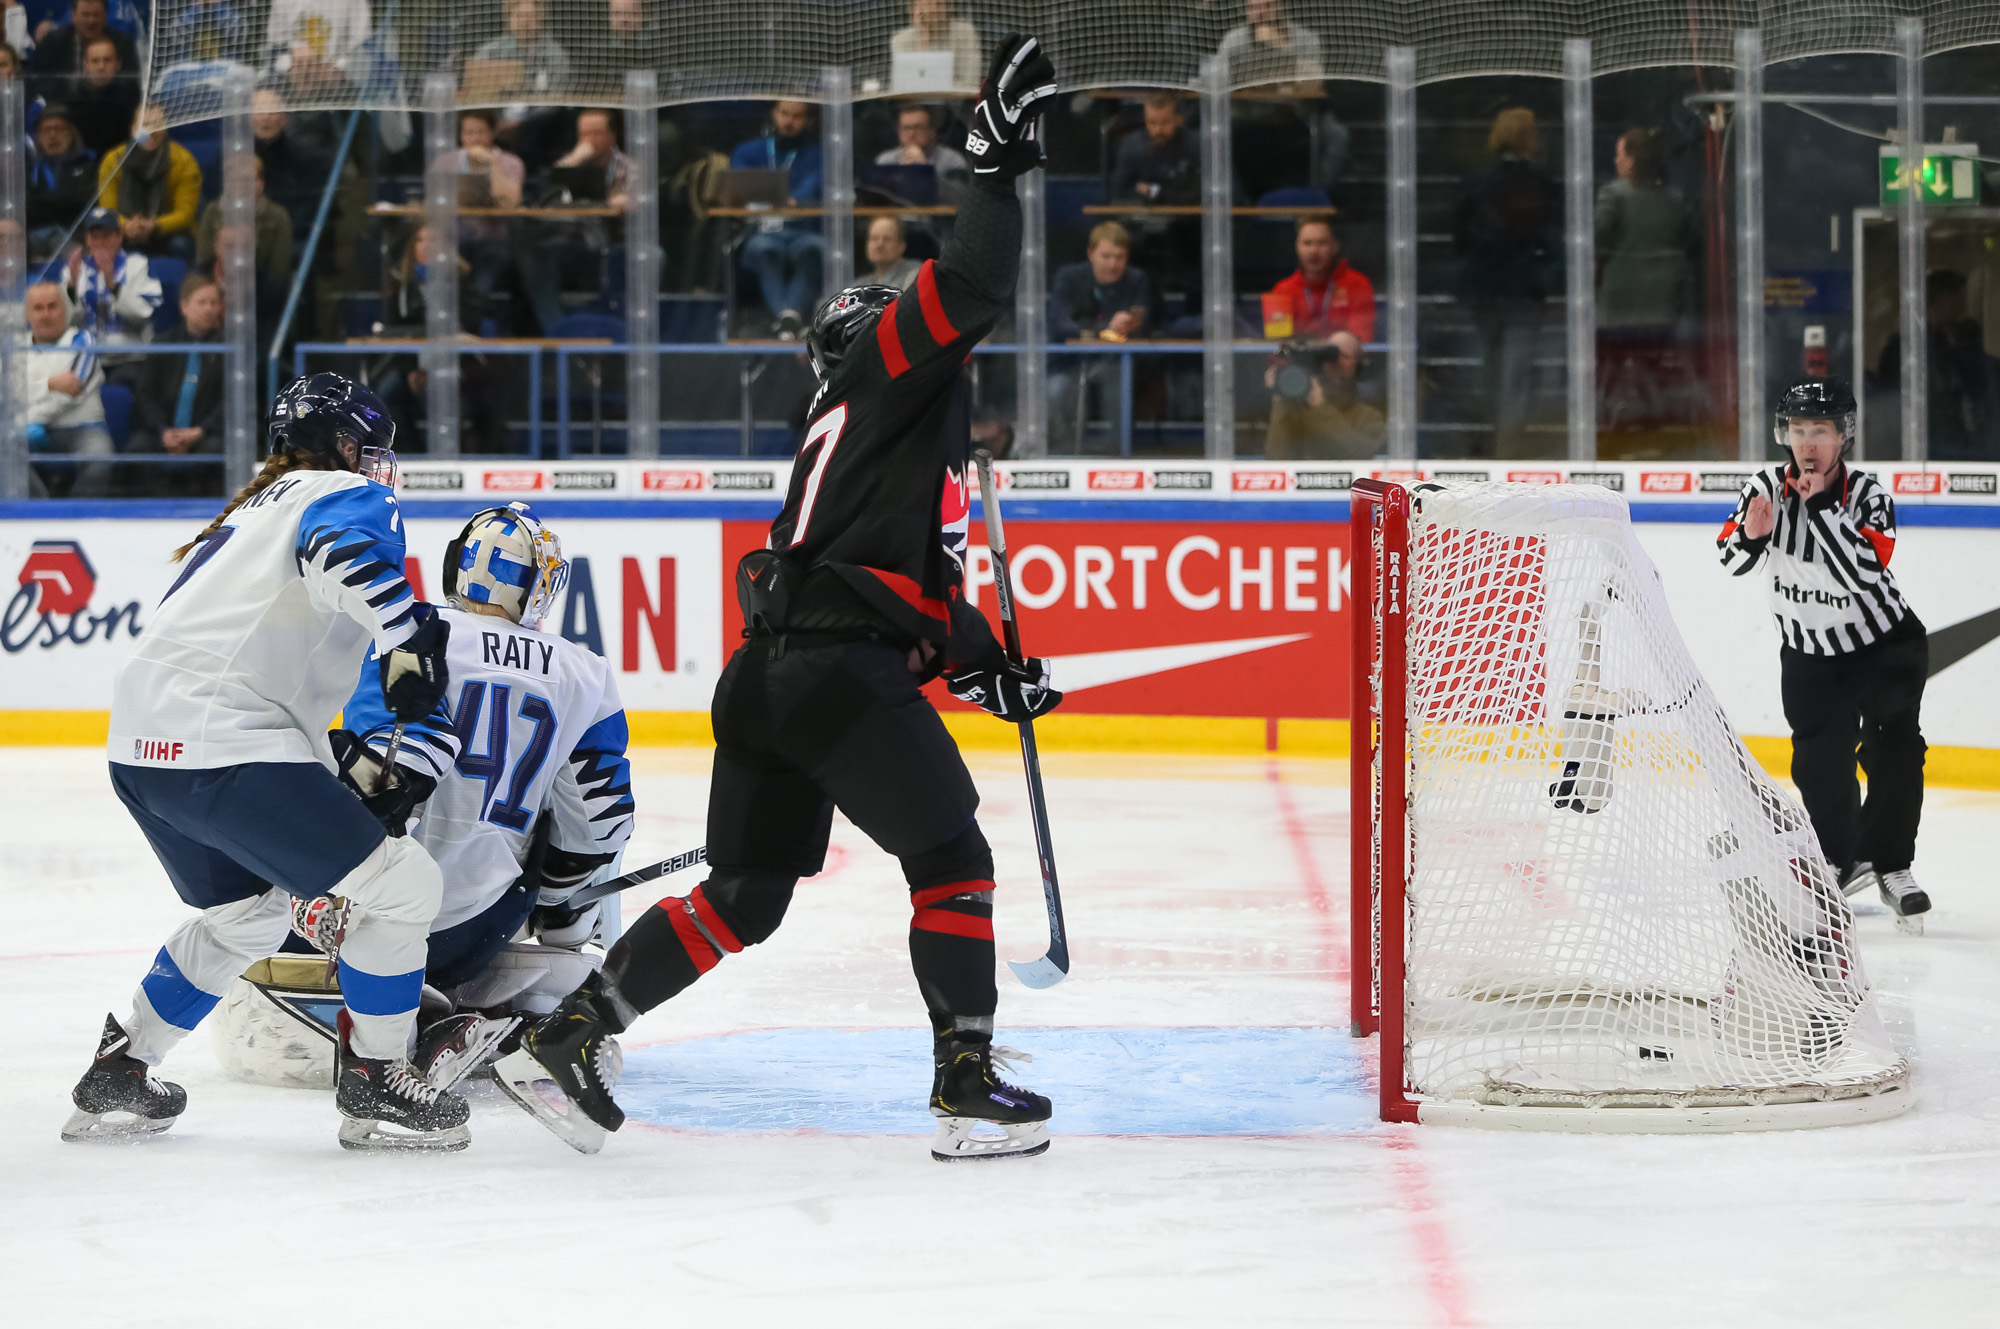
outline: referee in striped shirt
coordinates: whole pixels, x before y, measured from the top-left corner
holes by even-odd
[[[1736,576],[1762,574],[1781,639],[1782,698],[1793,741],[1791,772],[1827,857],[1851,897],[1873,886],[1899,918],[1925,914],[1931,903],[1910,872],[1922,807],[1925,751],[1918,718],[1928,669],[1927,630],[1904,600],[1889,566],[1895,545],[1894,502],[1873,476],[1845,465],[1856,429],[1856,399],[1841,380],[1806,378],[1787,389],[1776,412],[1776,438],[1793,460],[1758,472],[1747,482],[1717,541],[1722,563]],[[1856,752],[1869,784],[1865,802],[1856,777]]]

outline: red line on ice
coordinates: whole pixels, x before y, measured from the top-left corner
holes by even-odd
[[[1273,789],[1284,833],[1293,853],[1297,870],[1320,931],[1322,966],[1333,981],[1344,984],[1348,980],[1350,959],[1344,929],[1336,924],[1332,896],[1322,874],[1311,842],[1277,761],[1272,759],[1266,763],[1267,780]]]

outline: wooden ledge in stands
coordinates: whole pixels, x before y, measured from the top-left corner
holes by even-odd
[[[460,217],[550,219],[556,220],[617,217],[623,215],[620,210],[600,205],[555,207],[460,207],[455,210]],[[378,202],[368,209],[368,215],[382,217],[421,217],[427,214],[426,206],[419,204],[391,204]]]
[[[456,340],[456,344],[463,346],[522,347],[537,347],[548,349],[563,347],[606,346],[615,344],[611,338],[484,338],[462,333]],[[407,344],[425,341],[423,335],[397,336],[384,334],[377,336],[353,336],[345,339],[347,345],[392,344]]]
[[[826,208],[818,206],[793,206],[754,208],[738,206],[716,206],[707,209],[707,215],[730,218],[814,218],[826,216]],[[948,205],[901,205],[897,206],[859,205],[852,208],[855,217],[902,216],[954,216],[958,209]]]
[[[1170,205],[1131,203],[1110,204],[1084,205],[1081,210],[1085,215],[1195,217],[1203,215],[1205,207],[1196,204]],[[1233,216],[1256,217],[1334,216],[1339,209],[1329,204],[1323,205],[1252,206],[1233,206],[1230,211]]]
[[[1325,99],[1327,93],[1319,81],[1308,80],[1302,82],[1269,84],[1234,90],[1231,95],[1234,100],[1263,102]],[[1090,90],[1087,95],[1096,100],[1126,102],[1141,101],[1158,91],[1167,91],[1186,101],[1199,101],[1202,94],[1198,91],[1179,88],[1146,88],[1101,88]]]

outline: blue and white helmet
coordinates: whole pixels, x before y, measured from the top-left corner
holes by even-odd
[[[448,602],[464,611],[492,605],[525,629],[538,629],[568,583],[569,568],[557,537],[532,515],[527,503],[515,502],[506,507],[479,511],[446,550],[443,585]]]

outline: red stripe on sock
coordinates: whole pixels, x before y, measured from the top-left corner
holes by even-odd
[[[877,319],[877,334],[878,344],[887,370],[892,379],[898,377],[908,370],[910,365],[901,345],[896,323],[899,301],[893,301]]]
[[[697,887],[687,899],[699,921],[716,942],[726,951],[733,954],[743,950],[743,944],[720,918],[713,906],[706,898],[703,887]]]
[[[912,922],[912,929],[990,941],[994,939],[992,920],[933,908],[922,908],[915,911]]]
[[[663,905],[673,928],[688,954],[699,975],[705,974],[718,964],[720,957],[712,946],[702,935],[693,918],[687,913],[680,900],[672,899]]]
[[[959,334],[948,318],[942,306],[934,275],[934,260],[926,260],[920,269],[916,283],[921,308],[929,333],[941,347],[957,339]]]
[[[995,890],[995,883],[989,880],[971,880],[924,888],[911,892],[912,909],[920,910],[958,895]]]

